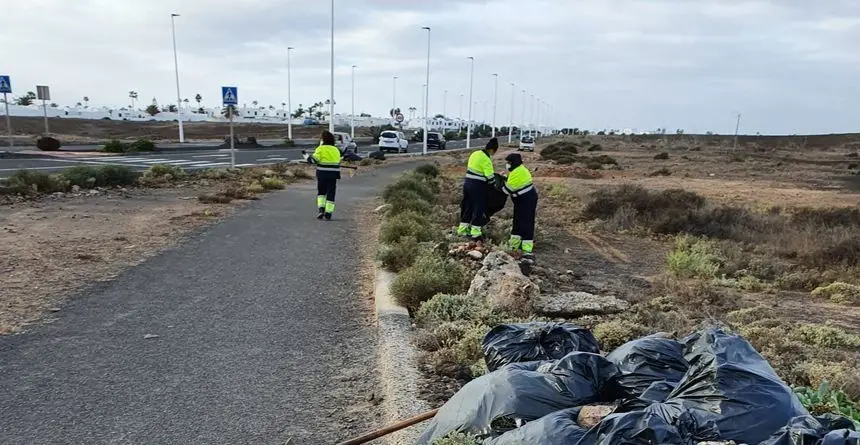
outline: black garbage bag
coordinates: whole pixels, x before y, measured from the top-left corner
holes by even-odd
[[[640,396],[633,398],[625,398],[619,399],[615,412],[621,413],[639,410],[646,408],[656,402],[662,402],[667,400],[668,396],[674,389],[677,382],[658,381],[651,384]]]
[[[614,396],[619,399],[629,399],[641,397],[648,391],[648,395],[643,399],[651,401],[664,401],[673,388],[683,377],[689,368],[689,364],[683,355],[684,345],[677,341],[656,335],[652,335],[625,343],[607,355],[607,359],[616,364],[619,368],[620,374],[613,392]]]
[[[597,340],[589,330],[573,324],[563,323],[554,323],[535,322],[531,323],[508,324],[496,326],[485,335],[482,344],[482,349],[488,369],[493,371],[509,363],[525,362],[545,360],[557,360],[572,352],[584,352],[599,353],[599,348]]]
[[[347,151],[342,154],[342,160],[345,161],[353,161],[351,162],[361,161],[363,158],[359,155],[351,151]]]
[[[822,416],[814,417],[809,415],[792,418],[787,425],[779,429],[759,445],[819,445],[827,433],[839,430],[844,431],[849,430],[854,430],[853,422],[849,419],[844,417],[831,414],[826,414]],[[840,445],[844,442],[837,442]]]
[[[496,438],[484,441],[483,445],[522,445],[526,444],[537,445],[569,445],[576,444],[588,431],[576,423],[582,407],[577,407],[557,411],[541,418],[527,423],[521,427],[507,432]]]
[[[502,190],[505,180],[504,176],[496,174],[493,181],[486,188],[486,197],[485,212],[487,220],[505,207],[508,197]]]
[[[727,334],[719,329],[711,328],[693,334],[685,339],[685,357],[690,365],[690,369],[669,396],[664,405],[677,407],[679,411],[688,410],[696,416],[700,425],[712,420],[720,431],[720,440],[731,440],[741,443],[757,444],[788,423],[793,417],[809,415],[794,393],[776,374],[765,359],[745,340],[739,336]]]
[[[846,429],[832,431],[826,434],[822,440],[820,445],[860,445],[860,432]]]
[[[592,428],[575,444],[580,445],[613,444],[638,445],[692,445],[701,441],[718,439],[716,427],[711,423],[700,425],[695,417],[691,412],[675,407],[664,407],[659,403],[655,403],[645,409],[621,414],[611,414],[602,420],[600,424]]]
[[[501,434],[521,423],[535,420],[559,410],[580,406],[599,401],[617,374],[616,366],[598,354],[574,352],[557,361],[544,363],[534,371],[504,367],[467,383],[447,402],[440,409],[418,441],[418,445],[428,445],[450,433],[460,431],[486,438]]]
[[[368,157],[372,159],[381,160],[385,160],[385,154],[381,151],[377,150],[368,154]]]

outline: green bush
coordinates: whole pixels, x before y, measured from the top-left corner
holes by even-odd
[[[182,167],[168,164],[155,164],[150,167],[143,173],[143,177],[149,179],[160,178],[164,178],[168,175],[170,175],[170,179],[182,178],[187,174]]]
[[[719,252],[712,242],[691,237],[685,235],[677,238],[674,250],[668,254],[667,261],[669,270],[675,275],[682,278],[704,277],[713,278],[720,268],[722,261]]]
[[[391,285],[391,292],[397,302],[411,311],[416,311],[422,302],[426,301],[438,293],[456,294],[465,292],[468,282],[465,269],[459,263],[432,253],[424,253],[416,259],[414,264],[401,272],[393,281]]]
[[[820,415],[828,413],[832,413],[844,416],[851,419],[856,423],[860,423],[860,405],[856,401],[850,400],[848,395],[844,392],[840,390],[832,389],[827,382],[822,382],[819,386],[817,390],[807,387],[796,388],[795,392],[803,405],[812,415]]]
[[[432,238],[431,227],[425,216],[413,211],[404,211],[400,213],[393,214],[386,218],[380,230],[380,242],[388,244],[394,244],[399,242],[402,237],[414,237],[418,242],[430,241]]]
[[[838,304],[855,305],[860,304],[860,286],[841,282],[835,282],[825,286],[818,287],[811,292],[812,296],[821,297],[825,297]]]
[[[263,188],[267,190],[279,190],[285,188],[285,183],[283,180],[273,177],[262,177],[259,181]]]
[[[157,150],[155,143],[149,140],[145,139],[139,139],[130,145],[129,151],[134,152],[152,152]]]
[[[103,166],[78,166],[67,169],[62,172],[61,176],[68,181],[70,185],[77,185],[84,188],[131,185],[135,184],[140,175],[129,167],[114,165],[105,165]]]
[[[101,151],[111,153],[124,153],[128,151],[128,145],[118,140],[111,140],[105,144]]]
[[[432,203],[435,199],[439,187],[429,181],[427,177],[416,174],[406,174],[393,183],[386,186],[382,194],[383,200],[387,202],[397,196],[406,193],[412,192],[423,200]]]
[[[394,215],[404,212],[413,212],[424,215],[429,215],[433,209],[433,205],[429,202],[423,199],[419,194],[412,190],[402,190],[404,191],[395,192],[389,195],[385,202],[392,205],[387,214]]]
[[[438,166],[434,164],[423,164],[415,168],[415,173],[421,175],[431,178],[435,178],[439,176],[440,171]]]
[[[377,253],[377,259],[381,262],[384,269],[394,272],[398,272],[412,265],[420,252],[421,248],[415,237],[404,236],[399,239],[399,241],[393,244],[381,244]]]
[[[482,307],[479,301],[464,295],[459,295],[443,294],[441,293],[434,296],[430,299],[422,303],[415,315],[416,322],[423,325],[434,325],[446,322],[459,321],[463,320],[470,321],[476,319]]]
[[[793,336],[799,341],[816,346],[828,348],[843,347],[849,347],[851,348],[860,347],[860,336],[849,333],[840,328],[834,326],[817,324],[802,324],[793,331]]]
[[[51,193],[66,190],[66,185],[62,178],[44,172],[33,170],[18,170],[8,178],[2,181],[2,187],[0,187],[0,193],[13,194],[30,194]]]
[[[56,151],[60,149],[61,145],[60,141],[52,137],[42,137],[36,140],[36,147],[43,151]]]
[[[641,337],[647,335],[648,331],[646,327],[637,323],[626,321],[613,320],[597,324],[591,331],[599,341],[601,346],[604,351],[611,351],[627,342]]]

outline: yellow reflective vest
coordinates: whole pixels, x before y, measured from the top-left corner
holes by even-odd
[[[470,155],[467,166],[466,178],[486,182],[491,181],[494,177],[495,172],[491,157],[489,155],[485,150],[477,150]]]
[[[523,165],[519,165],[510,172],[503,189],[504,192],[514,198],[534,190],[533,179],[529,170]]]
[[[312,156],[314,162],[317,166],[316,168],[317,172],[340,172],[341,154],[340,150],[336,147],[332,145],[320,145],[315,150]]]

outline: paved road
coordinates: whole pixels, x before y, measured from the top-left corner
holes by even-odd
[[[53,323],[33,326],[23,334],[0,337],[0,444],[285,444],[331,444],[376,426],[375,410],[367,401],[375,389],[375,330],[368,321],[372,313],[356,282],[359,242],[353,231],[355,207],[370,200],[393,175],[409,168],[409,163],[388,166],[369,174],[341,180],[335,221],[322,223],[314,218],[315,187],[311,184],[298,186],[249,205],[235,216],[203,232],[180,247],[160,254],[107,283],[99,284],[69,299]],[[143,339],[148,334],[159,334],[158,338]]]
[[[224,168],[230,166],[230,150],[214,150],[179,152],[161,152],[149,154],[142,154],[107,156],[98,155],[59,159],[50,157],[38,158],[0,159],[0,178],[6,177],[20,169],[32,169],[50,171],[56,171],[76,165],[97,165],[112,164],[125,165],[138,169],[145,169],[155,164],[168,164],[180,166],[188,170],[208,168]],[[271,164],[291,160],[301,159],[302,148],[291,148],[289,149],[248,149],[236,150],[236,166],[243,167]],[[452,150],[465,147],[465,141],[449,141],[446,149]],[[422,151],[422,144],[412,143],[409,147],[409,153],[417,153]],[[489,139],[477,139],[472,141],[472,147],[482,147]],[[359,146],[359,150],[371,148],[369,146]]]
[[[197,149],[211,149],[223,142],[219,140],[213,140],[209,141],[204,141],[180,143],[163,143],[157,144],[158,148],[163,149],[179,150],[184,149],[192,150]],[[63,147],[62,151],[98,151],[103,145],[93,144],[91,145],[68,145]],[[297,146],[312,146],[318,143],[319,138],[303,138],[299,139],[293,139]],[[283,139],[259,139],[258,142],[261,146],[269,147],[283,144]],[[365,145],[370,143],[371,138],[367,137],[356,137],[357,144]]]

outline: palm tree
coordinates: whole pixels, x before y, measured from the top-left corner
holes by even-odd
[[[89,97],[85,96],[84,95],[83,100],[85,104],[84,108],[88,108]]]
[[[184,98],[186,99],[183,99],[184,107],[186,110],[188,107],[189,102],[190,102],[188,98]]]
[[[195,97],[195,100],[198,104],[199,107],[201,103],[203,98],[202,99],[202,95],[198,93]]]
[[[254,100],[253,102],[252,100],[252,105],[255,107],[257,107],[258,103],[258,101]]]

